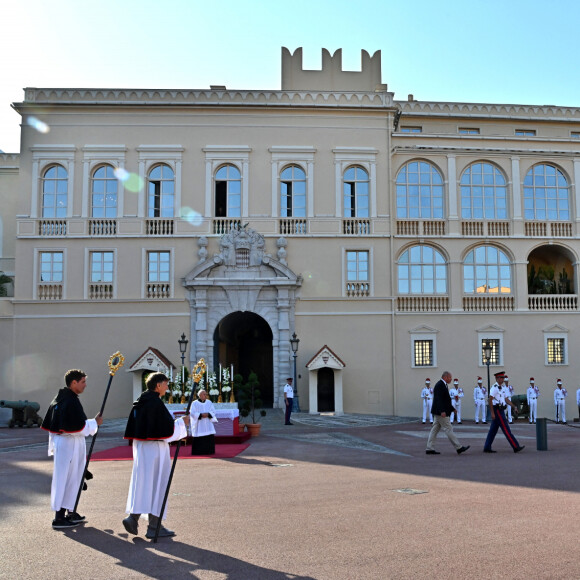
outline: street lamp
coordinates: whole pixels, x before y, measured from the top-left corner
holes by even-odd
[[[188,341],[184,333],[182,333],[181,338],[178,340],[181,357],[182,367],[184,366],[185,360],[185,354],[187,350]]]
[[[486,414],[487,420],[490,420],[491,414],[489,407],[490,387],[491,389],[490,380],[490,364],[492,353],[492,343],[486,338],[483,348],[483,353],[485,361],[487,368],[488,398],[487,410]]]
[[[300,412],[297,383],[297,376],[296,363],[298,347],[300,341],[297,337],[296,333],[294,332],[290,341],[291,348],[293,353],[293,382],[294,384],[293,389],[294,391],[292,412]]]

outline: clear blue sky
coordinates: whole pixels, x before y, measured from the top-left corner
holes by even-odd
[[[321,68],[321,48],[343,49],[343,68],[360,71],[360,50],[382,51],[383,80],[398,99],[405,100],[410,92],[419,100],[563,105],[580,107],[580,79],[578,63],[580,52],[580,0],[291,0],[98,0],[0,0],[0,151],[18,152],[20,118],[9,105],[23,99],[23,87],[208,88],[210,84],[223,84],[232,89],[280,89],[280,49],[304,47],[304,68]]]

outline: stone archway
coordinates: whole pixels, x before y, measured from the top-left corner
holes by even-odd
[[[214,347],[213,357],[215,365],[219,364],[228,367],[233,364],[234,373],[242,375],[246,381],[251,371],[258,375],[260,395],[265,407],[272,407],[274,400],[273,365],[272,332],[267,322],[258,315],[251,312],[236,311],[226,316],[216,326],[213,339]]]
[[[216,368],[220,361],[216,361],[215,328],[230,315],[237,313],[252,313],[264,320],[271,332],[272,372],[272,407],[284,407],[283,390],[284,378],[291,375],[292,352],[290,345],[290,338],[295,329],[295,304],[302,279],[286,265],[286,241],[283,237],[277,240],[277,259],[266,253],[264,237],[253,229],[233,227],[220,238],[220,252],[209,259],[207,250],[208,240],[203,236],[198,239],[198,263],[184,279],[183,284],[187,290],[190,307],[190,332],[191,336],[190,363],[204,357],[210,369]]]

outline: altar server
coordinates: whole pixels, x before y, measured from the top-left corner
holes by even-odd
[[[566,423],[565,410],[565,399],[567,395],[566,389],[562,387],[562,383],[561,379],[557,379],[556,387],[554,393],[554,400],[556,411],[556,422]]]
[[[487,398],[486,393],[486,389],[482,387],[482,378],[478,377],[476,386],[474,389],[475,417],[475,423],[479,423],[479,417],[481,417],[481,421],[486,424]]]
[[[539,389],[535,384],[534,378],[532,376],[530,379],[530,385],[527,390],[527,401],[529,408],[529,424],[536,423],[537,415],[537,400],[540,394]]]
[[[215,454],[215,435],[216,431],[213,423],[217,423],[216,412],[213,403],[208,399],[206,390],[202,388],[198,392],[198,400],[193,402],[190,410],[191,420],[191,432],[193,440],[192,447],[192,455],[210,455]]]
[[[163,373],[157,372],[148,377],[146,383],[147,388],[133,404],[132,410],[129,416],[124,438],[133,440],[133,467],[126,509],[128,516],[122,521],[126,531],[134,535],[138,534],[138,522],[141,514],[148,514],[148,528],[145,537],[154,539],[159,517],[165,520],[166,513],[160,513],[171,470],[169,443],[188,437],[186,427],[189,423],[189,416],[174,420],[161,399],[168,389],[168,379]],[[160,526],[159,537],[175,536],[175,532]]]
[[[86,449],[85,438],[96,433],[103,420],[99,413],[94,419],[87,419],[79,398],[86,387],[86,375],[82,370],[71,369],[64,376],[66,387],[59,390],[56,396],[50,404],[41,427],[49,432],[48,456],[54,455],[54,464],[51,491],[51,508],[56,512],[52,525],[53,529],[65,529],[77,526],[85,520],[85,516],[80,516],[74,509],[86,462]]]

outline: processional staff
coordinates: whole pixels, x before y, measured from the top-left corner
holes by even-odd
[[[118,369],[123,366],[125,358],[120,351],[116,351],[110,358],[108,362],[109,372],[110,377],[108,383],[102,404],[99,414],[102,417],[104,410],[109,392],[113,378]],[[94,446],[99,430],[93,435],[91,445],[86,460],[85,466],[76,499],[73,511],[76,512],[85,480],[88,472],[88,467]]]
[[[180,450],[182,442],[181,438],[177,443],[177,445],[165,493],[158,520],[155,534],[153,542],[157,544],[158,536],[160,531],[163,515],[167,502],[170,488]],[[196,388],[201,380],[207,368],[204,360],[202,357],[194,367],[191,374],[193,381],[193,383],[186,410],[185,415],[189,415],[195,393]]]

